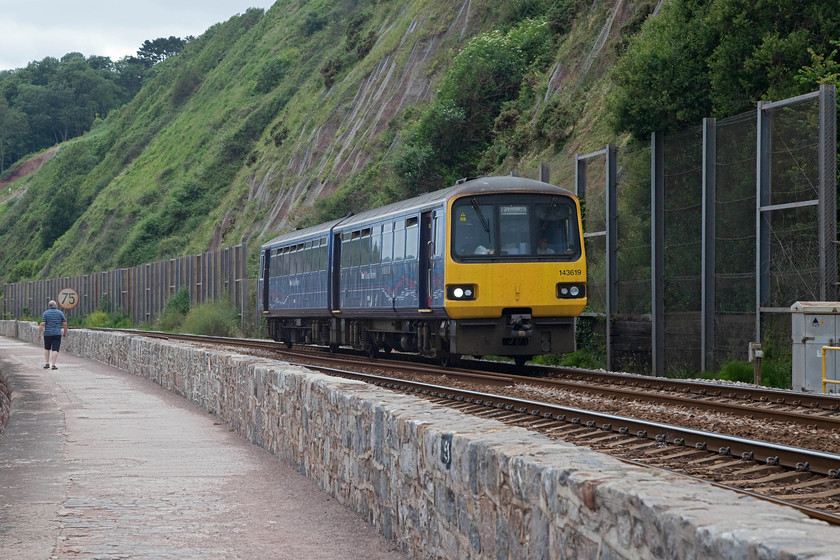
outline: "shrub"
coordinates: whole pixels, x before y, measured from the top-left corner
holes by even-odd
[[[761,373],[763,386],[779,388],[791,388],[790,369],[790,364],[778,359],[766,359],[762,361],[762,371]],[[720,379],[739,382],[750,383],[754,383],[754,364],[746,362],[736,361],[732,361],[725,364],[717,374],[704,375],[705,378]]]
[[[288,71],[289,67],[289,62],[282,58],[275,58],[265,63],[262,68],[259,75],[256,80],[254,87],[255,91],[259,93],[268,93],[283,81]]]
[[[234,336],[238,334],[239,312],[227,299],[212,300],[193,308],[186,315],[183,325],[183,330],[188,333],[211,336]]]
[[[172,90],[172,103],[177,106],[185,102],[198,88],[202,81],[202,76],[194,68],[189,68],[180,74]]]
[[[189,290],[185,287],[181,287],[178,291],[169,298],[156,323],[156,328],[161,331],[172,332],[181,330],[186,317],[190,309],[190,295]]]
[[[108,326],[108,320],[107,313],[102,311],[96,311],[87,316],[85,322],[85,326],[92,328],[103,328]]]
[[[79,322],[80,326],[90,328],[130,328],[133,326],[129,317],[124,311],[110,312],[100,310],[92,313]]]
[[[307,15],[304,23],[302,27],[302,31],[304,35],[308,36],[312,35],[326,26],[328,22],[327,18],[322,16],[316,11],[310,11]]]
[[[6,280],[9,283],[13,283],[33,277],[37,271],[36,266],[36,262],[32,260],[22,260],[15,265]]]

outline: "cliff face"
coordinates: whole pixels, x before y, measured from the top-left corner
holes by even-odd
[[[315,202],[345,186],[362,184],[375,191],[390,173],[383,162],[406,140],[406,129],[428,107],[455,56],[477,35],[498,29],[505,17],[499,3],[488,0],[464,0],[456,4],[426,0],[342,0],[320,10],[306,0],[279,0],[269,11],[250,10],[214,27],[188,44],[183,53],[164,62],[132,102],[98,122],[89,134],[68,143],[37,172],[10,185],[18,195],[0,208],[0,270],[12,271],[11,280],[81,274],[138,264],[247,241],[252,255],[260,243],[297,224]],[[579,115],[565,150],[523,144],[516,158],[495,156],[497,174],[515,171],[535,178],[540,162],[549,162],[554,170],[570,168],[570,154],[598,149],[611,139],[604,130],[602,78],[613,52],[609,43],[619,37],[622,24],[651,1],[602,0],[579,10],[574,26],[551,48],[554,58],[543,73],[527,77],[534,113],[563,95]],[[519,125],[525,130],[535,125],[533,116]],[[552,179],[563,185],[563,176],[553,170]]]
[[[421,10],[409,20],[401,18],[408,6],[398,14],[388,17],[379,28],[377,41],[368,57],[368,68],[355,68],[331,88],[318,92],[318,105],[329,108],[328,115],[310,114],[301,123],[289,150],[263,162],[260,170],[246,179],[249,185],[248,204],[269,207],[265,217],[254,223],[250,233],[261,238],[286,228],[296,204],[310,204],[319,197],[329,194],[351,175],[363,169],[372,161],[378,160],[400,138],[393,122],[409,108],[432,101],[434,95],[433,68],[444,50],[452,50],[479,31],[472,0],[465,0],[450,13],[441,14],[440,10]],[[383,134],[390,130],[394,132],[393,139],[383,145]],[[447,18],[446,29],[437,32],[442,15]]]

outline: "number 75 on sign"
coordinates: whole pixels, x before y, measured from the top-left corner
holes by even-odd
[[[64,288],[59,292],[58,296],[57,301],[60,306],[65,309],[72,309],[78,305],[79,301],[79,296],[75,289],[71,288]]]

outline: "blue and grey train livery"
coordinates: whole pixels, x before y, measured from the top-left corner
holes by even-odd
[[[578,198],[568,191],[542,182],[514,177],[482,177],[461,181],[451,187],[341,219],[281,235],[261,247],[258,305],[272,338],[287,344],[302,343],[354,347],[374,355],[381,350],[396,349],[440,358],[445,363],[464,355],[508,355],[521,364],[533,355],[568,352],[574,350],[574,321],[586,304],[586,267]]]

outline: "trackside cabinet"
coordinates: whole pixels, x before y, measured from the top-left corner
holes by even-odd
[[[822,392],[822,347],[827,346],[840,346],[840,302],[796,302],[791,306],[792,326],[792,388],[797,391]],[[838,380],[838,352],[828,351],[826,355],[826,378],[834,380]],[[837,392],[840,386],[829,384],[826,392]]]

